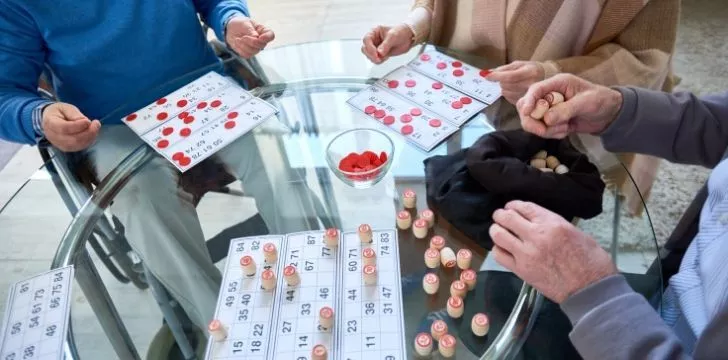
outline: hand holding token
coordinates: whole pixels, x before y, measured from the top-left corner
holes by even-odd
[[[486,78],[487,80],[499,82],[502,90],[503,97],[510,103],[515,104],[527,91],[530,85],[543,80],[545,76],[545,71],[543,67],[539,62],[531,61],[514,61],[512,63],[498,67],[492,70]]]
[[[561,74],[530,86],[525,96],[520,99],[516,105],[524,130],[545,138],[564,138],[570,133],[583,133],[596,134],[605,130],[617,116],[622,104],[622,97],[620,92],[603,86],[594,84],[570,74]],[[564,102],[558,102],[562,94]]]
[[[366,34],[363,39],[362,52],[369,60],[376,64],[380,64],[387,60],[389,57],[404,54],[411,48],[414,35],[411,29],[406,24],[400,24],[392,27],[379,25]]]
[[[275,35],[273,31],[263,25],[256,22],[245,16],[236,16],[229,21],[226,26],[226,43],[239,55],[244,58],[251,58],[265,48],[269,43],[275,39]]]

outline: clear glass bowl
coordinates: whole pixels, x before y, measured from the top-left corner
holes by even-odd
[[[386,174],[391,166],[394,153],[394,145],[390,137],[381,131],[373,129],[355,129],[342,132],[332,139],[326,149],[326,157],[327,163],[331,170],[341,181],[355,188],[361,189],[370,187],[379,182]],[[364,152],[371,152],[380,160],[381,164],[374,160],[372,154],[367,153],[369,160],[353,161],[364,157]],[[386,160],[381,163],[382,153],[386,154]],[[353,164],[355,168],[351,168]]]

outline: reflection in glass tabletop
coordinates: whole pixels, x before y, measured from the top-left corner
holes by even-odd
[[[230,240],[237,237],[284,233],[333,227],[352,231],[364,222],[375,228],[394,229],[396,213],[403,208],[399,195],[407,188],[418,193],[417,211],[427,208],[423,160],[431,156],[450,154],[467,147],[489,132],[518,126],[504,117],[510,105],[500,100],[467,123],[459,132],[427,154],[404,141],[401,137],[384,129],[395,145],[391,169],[379,183],[367,189],[354,189],[335,177],[326,163],[325,150],[331,139],[347,129],[383,127],[347,105],[346,100],[382,76],[416,56],[420,48],[375,67],[360,53],[358,40],[309,43],[266,50],[251,62],[224,56],[223,73],[253,89],[252,93],[278,107],[279,113],[182,176],[170,176],[169,165],[150,148],[133,138],[123,124],[106,127],[124,139],[140,143],[115,157],[119,160],[105,165],[109,172],[101,179],[77,170],[89,166],[82,159],[45,148],[47,169],[71,212],[77,212],[61,241],[53,266],[76,263],[77,281],[100,323],[76,315],[89,312],[72,307],[72,329],[76,337],[67,350],[83,358],[117,357],[126,358],[145,357],[138,349],[146,349],[151,359],[167,351],[169,334],[164,326],[152,340],[148,330],[161,327],[161,322],[150,323],[150,314],[158,314],[159,305],[148,297],[130,304],[129,299],[145,298],[140,294],[130,295],[132,284],[122,285],[115,280],[126,279],[143,289],[151,284],[157,301],[166,297],[187,298],[189,294],[175,294],[175,288],[200,286],[196,292],[213,291],[206,296],[217,298],[217,288],[209,289],[203,284],[220,280],[211,269],[200,270],[187,259],[175,259],[178,249],[160,249],[160,237],[180,234],[206,240],[208,255],[219,265],[224,264]],[[398,232],[407,355],[414,358],[414,335],[427,330],[435,319],[447,320],[449,332],[457,338],[456,358],[564,358],[574,355],[566,337],[571,326],[555,305],[543,299],[511,273],[496,270],[485,250],[441,218],[429,233],[444,236],[454,251],[465,247],[473,252],[472,268],[479,270],[477,285],[465,298],[465,315],[459,319],[450,319],[445,311],[449,284],[460,276],[459,270],[438,270],[441,286],[437,295],[426,295],[421,284],[427,269],[422,258],[429,242],[415,238],[410,230]],[[662,293],[659,272],[649,270],[658,253],[649,218],[624,218],[615,189],[608,188],[604,195],[604,212],[594,219],[576,222],[611,252],[620,270],[628,274],[635,289],[652,299]],[[212,66],[186,75],[154,89],[145,89],[105,118],[119,119],[218,66]],[[43,205],[26,203],[37,187],[30,181],[0,213],[0,225],[14,214]],[[473,336],[469,320],[480,311],[490,317],[490,331],[486,337]],[[102,328],[112,347],[82,340],[91,327],[98,336]],[[473,65],[485,68],[489,62],[440,49]],[[175,182],[171,187],[148,186],[151,180]],[[38,231],[37,236],[59,237],[58,233]],[[176,188],[182,196],[169,196],[163,191]],[[181,302],[202,303],[206,300],[185,299]],[[198,279],[210,275],[209,282]],[[176,216],[189,210],[187,217]]]

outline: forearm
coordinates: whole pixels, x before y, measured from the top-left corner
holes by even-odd
[[[618,88],[623,98],[622,108],[617,117],[601,135],[602,141],[606,149],[613,152],[622,152],[641,153],[660,157],[673,162],[702,165],[708,167],[713,167],[721,160],[728,144],[728,94],[700,99],[689,93],[666,93],[636,88]]]
[[[643,297],[632,291],[622,275],[614,275],[593,284],[568,298],[561,306],[572,323],[573,327],[570,338],[576,349],[584,359],[689,359],[678,339]]]
[[[41,109],[50,102],[36,95],[19,91],[14,91],[0,88],[0,139],[18,143],[35,144],[42,130],[40,129]]]
[[[225,41],[225,25],[229,19],[235,16],[250,16],[250,15],[246,0],[195,0],[196,9],[201,15],[206,24],[212,28],[220,41]]]

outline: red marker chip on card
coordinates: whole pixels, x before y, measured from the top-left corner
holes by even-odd
[[[236,126],[236,122],[234,121],[227,121],[224,125],[225,129],[232,129]]]
[[[459,69],[455,69],[454,71],[453,69],[453,75],[457,77],[463,76],[464,74],[463,70]]]
[[[454,61],[450,64],[454,67],[457,68],[462,67],[462,62],[458,61]]]
[[[173,154],[172,159],[175,161],[179,161],[184,157],[184,153],[180,152],[175,152],[177,153]]]
[[[467,104],[471,104],[472,103],[472,99],[468,97],[462,97],[460,100],[461,103],[467,105]]]
[[[451,107],[454,109],[460,109],[464,106],[463,105],[460,101],[455,101],[451,103]]]
[[[411,88],[416,86],[416,81],[412,80],[408,80],[406,81],[405,82],[405,86]]]
[[[203,102],[198,103],[197,108],[200,109],[205,109],[203,108],[207,107],[207,103],[203,101]]]
[[[167,119],[168,115],[166,112],[162,112],[158,114],[156,118],[160,121]]]
[[[439,69],[442,70],[446,68],[447,68],[447,64],[443,62],[439,62],[436,66],[438,70]]]
[[[158,148],[163,149],[167,147],[169,145],[169,141],[165,139],[158,141],[157,146]]]
[[[380,109],[374,112],[374,117],[378,119],[385,117],[386,113],[385,111]]]
[[[367,114],[372,114],[377,111],[376,107],[372,105],[370,105],[365,107],[364,112]]]
[[[185,137],[189,136],[191,133],[191,129],[187,128],[182,128],[184,129],[180,130],[180,136]]]
[[[137,117],[137,115],[135,114],[131,114],[126,117],[126,121],[130,122],[135,120]]]
[[[414,129],[411,125],[404,125],[401,129],[401,133],[405,135],[409,135],[409,134],[413,133]]]
[[[410,110],[410,114],[413,116],[419,116],[423,113],[422,112],[419,108],[413,108]]]
[[[185,117],[183,121],[185,124],[189,124],[193,122],[195,119],[195,117],[193,116],[188,116],[186,117]]]
[[[432,84],[432,88],[436,90],[439,90],[443,88],[443,84],[439,82],[435,82]]]
[[[436,128],[441,126],[441,120],[437,119],[432,119],[429,121],[429,125]]]
[[[396,80],[390,80],[388,83],[388,87],[391,88],[397,88],[399,84],[400,83]]]
[[[400,116],[400,121],[403,123],[408,123],[412,121],[412,116],[409,114],[404,114]]]
[[[180,113],[179,113],[177,117],[180,119],[185,119],[188,115],[189,117],[189,113],[185,111],[184,111]]]
[[[187,106],[188,102],[188,101],[184,99],[177,101],[177,106],[179,107],[183,107]]]
[[[166,103],[167,101],[167,99],[165,98],[161,98],[162,99],[158,99],[156,102],[157,105],[162,105]]]
[[[171,135],[174,131],[175,130],[171,127],[167,127],[162,130],[162,134],[165,136],[167,136]]]
[[[479,74],[480,76],[485,78],[486,77],[491,73],[491,71],[486,69],[484,69],[479,72]]]
[[[236,112],[232,112],[227,115],[228,120],[229,119],[233,119],[237,118],[239,114]]]
[[[183,158],[179,160],[179,164],[182,166],[186,166],[190,164],[191,162],[191,158],[187,157],[183,157]]]
[[[427,54],[422,54],[420,57],[421,60],[424,61],[428,61],[432,58]]]
[[[395,121],[395,120],[394,116],[388,115],[389,116],[385,116],[382,120],[385,125],[390,125],[394,123]]]
[[[211,107],[216,108],[220,106],[222,104],[220,100],[214,100],[210,105]]]

